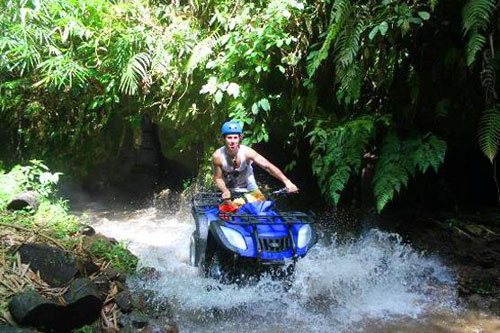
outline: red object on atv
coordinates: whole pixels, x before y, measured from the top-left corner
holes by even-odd
[[[219,211],[223,212],[234,213],[238,210],[237,208],[230,204],[223,204],[219,206]]]
[[[223,205],[219,205],[219,211],[222,213],[235,213],[237,210],[237,208],[230,204],[221,204]],[[220,219],[229,220],[229,217],[225,214],[219,214]]]

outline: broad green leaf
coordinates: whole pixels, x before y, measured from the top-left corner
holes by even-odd
[[[424,20],[429,20],[430,16],[430,13],[429,13],[425,11],[421,11],[419,12],[418,13],[418,14],[420,17],[421,18]]]
[[[257,103],[254,103],[252,106],[252,113],[255,115],[257,115],[259,111],[259,108]]]
[[[200,91],[201,94],[203,94],[207,93],[211,95],[213,95],[217,90],[217,81],[215,77],[210,77],[207,83],[208,84],[203,85],[201,90]]]
[[[270,109],[270,105],[268,99],[264,98],[259,101],[259,103],[260,107],[265,111],[269,111]]]
[[[222,101],[223,95],[223,94],[221,90],[217,90],[217,91],[214,97],[216,103],[218,104]]]
[[[230,83],[227,88],[226,90],[229,95],[235,97],[233,98],[237,98],[238,97],[240,92],[240,88],[238,84],[234,83]]]
[[[385,21],[383,22],[379,25],[379,29],[382,36],[385,36],[388,30],[388,23]]]
[[[379,30],[379,26],[378,25],[376,26],[370,31],[369,35],[369,39],[372,40],[374,39]]]

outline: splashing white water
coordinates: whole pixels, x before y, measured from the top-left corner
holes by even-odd
[[[189,265],[189,238],[194,228],[194,223],[189,215],[164,216],[154,208],[137,211],[127,218],[101,218],[94,227],[100,232],[120,240],[128,241],[130,250],[139,257],[142,265],[155,267],[160,273],[160,278],[141,284],[141,288],[152,289],[158,299],[167,299],[172,306],[181,331],[211,331],[292,332],[315,331],[319,332],[348,331],[354,328],[362,329],[367,321],[390,321],[396,318],[417,318],[436,311],[453,310],[456,302],[455,283],[452,273],[436,259],[424,256],[402,242],[398,235],[372,230],[360,238],[344,244],[337,244],[334,239],[330,244],[317,245],[305,258],[298,261],[291,285],[285,288],[284,283],[265,278],[250,286],[221,285],[213,280],[197,276],[197,270]]]

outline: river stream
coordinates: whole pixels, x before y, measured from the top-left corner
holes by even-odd
[[[189,238],[195,226],[187,208],[169,213],[154,207],[128,211],[121,209],[106,209],[95,204],[88,204],[78,211],[87,215],[97,231],[128,243],[129,249],[140,258],[140,266],[153,267],[158,271],[158,277],[150,280],[131,280],[132,287],[152,292],[158,304],[167,302],[181,332],[355,332],[493,332],[500,328],[500,321],[495,317],[458,306],[458,300],[455,274],[436,257],[420,253],[402,241],[398,235],[372,229],[347,241],[338,242],[335,234],[323,233],[317,245],[297,265],[291,284],[264,277],[259,282],[244,286],[218,284],[215,280],[198,276],[196,268],[189,266]]]

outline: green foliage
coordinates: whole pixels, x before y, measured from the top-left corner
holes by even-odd
[[[13,168],[7,173],[0,173],[0,221],[3,223],[19,225],[28,228],[37,227],[43,232],[49,234],[53,237],[70,246],[74,240],[71,238],[82,226],[74,215],[69,214],[69,210],[66,201],[55,198],[55,188],[60,173],[56,172],[52,174],[43,161],[37,160],[32,160],[29,165],[25,166],[18,165]],[[33,190],[40,194],[40,201],[38,209],[35,213],[24,211],[6,212],[5,209],[9,200],[19,193],[26,190]]]
[[[408,186],[409,177],[415,177],[417,171],[424,174],[430,166],[437,172],[438,168],[444,161],[447,146],[445,141],[431,134],[416,137],[411,139],[401,140],[394,133],[390,133],[385,139],[380,150],[380,154],[375,166],[373,182],[377,209],[379,213],[394,196],[394,194],[400,192],[401,188]]]
[[[358,104],[362,88],[371,80],[365,80],[375,73],[381,70],[387,70],[387,63],[386,54],[393,53],[388,50],[383,50],[402,37],[416,30],[432,17],[429,11],[434,9],[436,1],[430,3],[409,1],[386,1],[372,2],[345,0],[335,0],[332,5],[329,24],[324,34],[325,38],[319,50],[314,49],[320,44],[314,44],[312,49],[307,58],[308,62],[307,69],[309,77],[305,82],[306,87],[311,87],[313,78],[323,61],[333,53],[333,62],[336,74],[335,81],[338,86],[336,93],[338,100],[347,104]],[[384,45],[380,43],[381,38],[390,42]],[[373,85],[382,87],[380,80]],[[331,45],[333,45],[333,52],[331,52]],[[390,80],[386,83],[390,85]]]
[[[333,203],[337,204],[340,198],[341,193],[344,189],[352,174],[360,173],[364,155],[368,148],[368,145],[375,135],[377,124],[386,125],[386,117],[361,116],[354,119],[350,119],[332,126],[327,126],[323,123],[318,123],[315,129],[309,133],[310,141],[314,148],[311,153],[311,157],[313,161],[312,167],[314,174],[318,176],[318,181],[323,195],[326,195]]]
[[[59,176],[63,174],[59,172],[51,173],[48,167],[40,160],[31,160],[29,165],[20,167],[21,172],[23,175],[21,185],[22,190],[31,190],[35,191],[43,197],[47,198],[53,194],[54,194],[55,187],[59,180]]]
[[[42,196],[39,207],[35,214],[25,211],[21,211],[9,212],[5,211],[5,203],[14,195],[19,191],[28,188],[34,189],[42,184],[39,179],[43,179],[45,172],[53,175],[58,173],[51,174],[42,161],[32,161],[31,166],[16,166],[8,174],[0,173],[0,222],[5,224],[21,226],[27,228],[36,228],[41,232],[57,240],[68,248],[72,248],[79,239],[73,236],[83,227],[77,217],[69,213],[69,209],[66,201],[60,198],[56,199]],[[137,266],[137,258],[130,253],[122,243],[112,244],[108,242],[97,241],[92,245],[91,252],[96,256],[111,261],[113,267],[128,272],[134,271]],[[56,185],[52,182],[51,186]]]
[[[128,62],[122,75],[119,89],[126,94],[131,95],[135,95],[138,91],[140,85],[143,84],[147,86],[151,80],[148,73],[148,69],[151,63],[151,57],[146,53],[140,53],[133,56]]]
[[[51,173],[47,166],[41,160],[31,160],[29,165],[24,166],[18,165],[14,167],[6,174],[2,169],[0,172],[0,209],[14,196],[23,191],[35,191],[40,195],[42,200],[46,200],[53,197],[55,187],[58,182],[61,172]]]
[[[467,44],[466,55],[467,53],[467,63],[470,67],[474,62],[478,52],[482,50],[486,42],[486,39],[484,33],[489,23],[493,13],[497,5],[497,1],[493,0],[470,0],[464,5],[462,14],[464,35],[468,35],[469,37]]]
[[[452,6],[433,0],[317,0],[311,1],[293,0],[182,2],[85,0],[81,1],[50,0],[42,1],[6,0],[0,6],[0,120],[15,142],[17,150],[29,155],[71,160],[70,165],[85,169],[90,164],[101,163],[121,149],[112,126],[123,126],[123,133],[139,133],[143,115],[151,116],[161,129],[179,133],[168,144],[183,153],[198,154],[204,163],[198,167],[207,182],[209,178],[208,156],[217,143],[215,134],[222,122],[230,118],[245,123],[245,144],[285,139],[289,148],[310,138],[313,169],[326,196],[336,203],[352,179],[360,175],[366,152],[373,152],[385,145],[387,133],[425,133],[442,129],[442,122],[457,119],[450,106],[462,105],[461,94],[475,100],[471,82],[459,91],[441,80],[452,72],[469,75],[463,63],[471,64],[486,44],[496,9],[494,0],[468,0],[462,9],[463,31],[467,41],[466,59],[449,41],[459,39],[447,27],[455,27],[461,17],[449,12]],[[492,157],[497,145],[493,116],[488,113],[480,125],[481,147]],[[399,180],[377,189],[382,202],[388,202],[403,184],[410,167],[395,168],[396,162],[388,162]],[[493,44],[487,69],[481,77],[490,97],[487,104],[496,98],[494,87],[497,63]],[[401,140],[393,148],[400,151],[410,143]],[[422,160],[430,162],[431,151],[439,151],[433,145]],[[454,50],[453,56],[441,54],[441,49]],[[417,141],[427,148],[429,138]],[[295,148],[291,160],[302,154]],[[430,114],[435,123],[426,122]]]
[[[478,139],[479,145],[482,151],[489,159],[493,164],[493,160],[496,158],[500,141],[500,109],[497,104],[491,108],[485,111],[480,122],[478,132]]]
[[[103,258],[107,260],[111,261],[111,265],[115,268],[120,270],[124,272],[133,272],[137,267],[138,259],[128,251],[125,244],[121,243],[112,244],[103,240],[99,240],[94,242],[93,241],[90,251],[93,255],[99,258]]]

